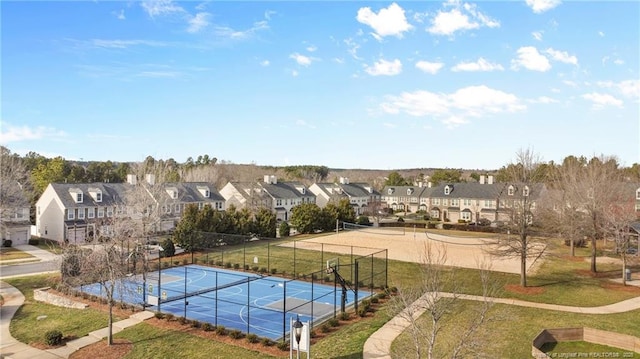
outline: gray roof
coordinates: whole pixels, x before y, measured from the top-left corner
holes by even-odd
[[[171,202],[190,203],[208,202],[209,203],[220,201],[224,202],[225,200],[220,194],[213,183],[203,182],[172,182],[161,184],[163,190],[162,192],[163,200]],[[174,187],[178,192],[178,199],[172,199],[165,189]],[[209,190],[209,196],[208,198],[203,195],[199,188],[203,188],[204,187]]]
[[[75,207],[86,207],[109,206],[121,205],[126,197],[127,192],[133,189],[132,185],[124,183],[77,183],[73,184],[63,183],[50,183],[58,197],[66,208]],[[75,199],[69,190],[77,189],[83,192],[83,201],[80,203],[76,203]],[[89,193],[89,189],[98,189],[102,194],[102,201],[97,203]]]
[[[427,187],[413,186],[385,186],[382,192],[384,196],[392,196],[413,197],[420,198],[427,197],[430,195],[432,188]],[[389,192],[391,189],[392,193],[390,195]]]
[[[469,183],[449,183],[441,184],[432,188],[430,198],[457,198],[480,199],[489,199],[506,198],[508,189],[511,184],[507,183],[481,184],[476,182]],[[529,184],[530,190],[530,194],[532,198],[539,198],[546,190],[546,185],[538,183]],[[450,186],[451,190],[449,195],[445,195],[445,187]],[[514,184],[517,189],[518,185]]]
[[[286,182],[268,183],[260,182],[260,184],[265,191],[275,199],[287,199],[310,198],[315,198],[315,196],[312,192],[308,191],[308,188],[299,182]],[[296,188],[305,187],[305,195]]]

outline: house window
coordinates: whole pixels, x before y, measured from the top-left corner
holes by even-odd
[[[17,211],[15,213],[15,219],[23,219],[24,217],[24,210],[22,209],[17,209]]]
[[[85,209],[83,208],[79,208],[78,211],[78,218],[79,220],[83,220],[85,217]]]
[[[472,205],[471,204],[471,200],[469,199],[464,199],[463,201],[463,205],[468,206]]]
[[[75,218],[75,209],[68,209],[68,220],[74,220]]]
[[[526,185],[523,189],[523,196],[525,197],[529,196],[529,187],[527,186]]]
[[[104,208],[102,207],[98,207],[98,218],[103,218],[104,216]]]
[[[508,194],[509,196],[513,196],[514,194],[515,189],[514,186],[510,185],[508,188]]]
[[[639,200],[640,200],[640,190],[639,188],[636,192],[636,199]]]
[[[81,193],[76,193],[76,203],[82,203],[83,201],[83,194]]]
[[[281,206],[282,204],[282,200],[278,199],[277,201],[276,199],[276,204],[277,206]]]
[[[164,208],[166,213],[171,213],[171,207],[169,204],[168,206],[164,206],[166,207]]]
[[[177,199],[178,197],[178,192],[176,191],[172,191],[172,197],[173,199]]]
[[[204,208],[204,204],[203,202],[199,202],[198,205],[198,209],[201,210]]]
[[[470,221],[471,219],[471,213],[466,211],[461,213],[461,219],[462,219],[466,221]]]
[[[207,198],[211,197],[210,196],[210,192],[209,190],[205,190],[205,195],[203,195]]]
[[[174,213],[180,213],[180,204],[175,204],[174,207]]]
[[[488,208],[492,208],[493,206],[493,201],[491,200],[485,200],[484,203],[484,207]]]
[[[450,186],[446,186],[444,189],[444,193],[445,195],[449,195],[451,191],[451,190]]]
[[[440,199],[438,198],[434,198],[436,199],[432,199],[432,204],[435,205],[440,205]]]
[[[95,208],[90,208],[88,209],[87,218],[89,219],[93,219],[95,216]]]
[[[391,188],[388,189],[388,193],[389,195],[393,194],[394,190]]]
[[[444,206],[448,205],[448,200],[447,199],[443,199],[442,203]]]
[[[101,192],[97,192],[96,195],[96,202],[102,202],[102,194]]]
[[[459,199],[451,199],[451,205],[453,206],[457,206],[455,207],[459,206]]]
[[[107,217],[112,217],[113,215],[113,209],[112,207],[108,207],[107,210]]]

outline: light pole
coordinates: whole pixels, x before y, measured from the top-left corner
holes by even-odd
[[[303,327],[303,323],[299,320],[299,315],[297,315],[296,320],[293,324],[294,334],[296,342],[296,347],[297,359],[300,359],[300,341],[302,334]]]
[[[161,292],[162,294],[161,287],[161,255],[164,250],[161,246],[158,246],[158,302],[157,309],[158,313],[161,313],[161,303],[162,297]]]

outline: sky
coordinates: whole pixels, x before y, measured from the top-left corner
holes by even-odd
[[[1,1],[1,97],[0,144],[21,155],[33,151],[44,156],[89,161],[142,161],[148,156],[182,162],[205,154],[231,163],[281,166],[322,165],[331,168],[370,169],[442,168],[497,169],[515,161],[518,150],[530,149],[544,161],[560,162],[567,156],[616,156],[623,167],[640,162],[640,2],[534,0],[512,1],[420,1],[398,2],[372,1],[184,1],[159,0],[155,1]]]

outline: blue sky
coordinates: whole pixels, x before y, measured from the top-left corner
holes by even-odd
[[[340,168],[390,169],[415,168],[441,168],[496,169],[513,161],[518,150],[530,147],[546,161],[560,161],[568,155],[614,155],[625,167],[640,162],[640,2],[561,2],[557,0],[412,2],[262,1],[160,1],[42,1],[1,1],[2,31],[2,91],[0,143],[16,153],[37,152],[43,155],[87,160],[142,161],[146,156],[181,161],[204,154],[235,163],[282,166],[309,164]]]

